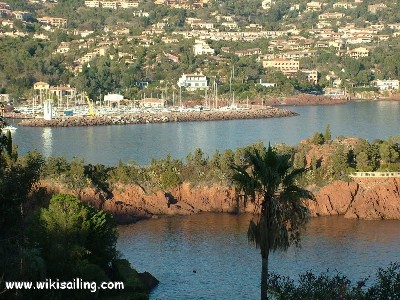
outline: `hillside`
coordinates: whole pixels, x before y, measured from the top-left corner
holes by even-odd
[[[33,89],[34,82],[47,82],[51,87],[70,86],[78,92],[87,91],[92,100],[101,100],[106,93],[122,92],[126,99],[134,100],[150,95],[158,95],[172,101],[173,93],[180,92],[176,82],[185,73],[201,73],[205,75],[211,96],[217,88],[222,101],[231,102],[233,97],[239,100],[287,96],[300,92],[311,93],[324,93],[333,97],[355,97],[354,93],[371,92],[366,97],[387,97],[397,90],[400,66],[398,37],[399,31],[400,6],[391,1],[362,1],[344,2],[328,1],[320,2],[267,0],[263,1],[155,1],[117,1],[113,2],[91,1],[21,1],[13,0],[1,6],[0,51],[0,93],[10,95],[14,100],[30,99],[39,93]],[[182,92],[184,100],[207,98],[202,90],[189,91],[185,87]],[[284,59],[287,67],[283,68],[278,61]]]

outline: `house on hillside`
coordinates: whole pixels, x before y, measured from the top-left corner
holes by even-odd
[[[341,19],[345,17],[345,15],[344,13],[334,12],[326,12],[328,13],[323,13],[318,16],[318,19],[321,20],[337,19]]]
[[[368,5],[368,12],[373,13],[371,14],[376,14],[378,11],[383,10],[387,8],[387,5],[383,3],[380,3],[376,4]]]
[[[67,25],[67,20],[68,19],[45,16],[46,17],[37,18],[38,22],[45,25],[48,25],[56,27],[66,27]]]
[[[248,49],[235,51],[235,54],[240,57],[256,55],[260,55],[261,53],[261,49],[259,48],[251,48],[253,49]]]
[[[183,74],[179,79],[177,83],[177,84],[180,88],[183,87],[187,89],[188,90],[195,90],[208,89],[207,79],[204,75],[200,73],[201,74],[194,73],[196,74]]]
[[[351,50],[348,50],[347,53],[350,57],[357,59],[361,58],[362,57],[367,57],[369,54],[369,50],[367,48],[363,47],[359,47]]]
[[[12,13],[18,21],[19,20],[24,21],[28,21],[32,16],[33,15],[29,12],[21,11],[13,11]]]
[[[44,82],[36,82],[35,84],[34,82],[33,88],[34,86],[34,90],[48,90],[50,86],[48,83]]]
[[[317,1],[313,1],[306,4],[306,10],[309,11],[321,11],[323,7],[323,3]]]
[[[197,41],[195,45],[193,47],[194,55],[199,55],[208,54],[212,55],[215,53],[214,49],[211,48],[206,42],[202,41]]]
[[[349,2],[338,2],[333,4],[333,8],[338,8],[351,9],[356,7],[356,6]]]

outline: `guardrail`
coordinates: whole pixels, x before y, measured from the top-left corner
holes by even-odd
[[[381,178],[396,177],[400,177],[400,172],[355,172],[349,175],[351,177],[355,177],[359,178],[362,177],[377,178]]]

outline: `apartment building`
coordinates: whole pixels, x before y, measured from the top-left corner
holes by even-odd
[[[286,75],[289,76],[299,71],[299,61],[297,60],[291,60],[280,58],[275,58],[275,59],[263,61],[263,67],[266,68],[275,68],[279,70]]]
[[[301,70],[301,71],[306,77],[309,82],[316,84],[318,83],[318,74],[317,70]]]
[[[367,57],[369,54],[369,50],[367,48],[363,47],[359,47],[351,50],[348,50],[347,53],[350,57],[357,59],[361,58],[362,57]]]
[[[61,28],[62,27],[66,27],[67,25],[67,19],[62,18],[52,17],[44,16],[46,17],[37,18],[38,22],[45,25],[48,25]]]

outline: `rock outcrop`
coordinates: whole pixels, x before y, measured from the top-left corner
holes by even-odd
[[[148,218],[152,216],[165,215],[187,215],[196,214],[202,212],[226,212],[230,213],[241,212],[248,212],[252,211],[253,207],[250,203],[246,204],[237,201],[234,189],[216,185],[209,187],[204,186],[194,187],[187,183],[183,183],[180,187],[165,191],[158,191],[146,193],[143,189],[136,185],[118,185],[113,190],[113,198],[104,202],[102,209],[111,213],[115,216],[120,223],[128,223],[134,221],[134,219]]]
[[[355,218],[371,220],[372,219],[400,219],[400,178],[369,179],[364,178],[356,179],[357,180],[361,190],[357,195],[345,215],[346,218]]]
[[[179,187],[165,191],[146,191],[138,185],[115,185],[112,191],[112,197],[107,198],[105,194],[94,189],[86,188],[74,193],[83,201],[113,214],[119,224],[133,223],[141,219],[156,217],[162,215],[189,215],[204,212],[223,212],[227,213],[248,212],[254,212],[254,205],[249,202],[245,203],[241,198],[239,201],[234,188],[219,185],[207,186],[192,186],[186,182]],[[316,201],[307,201],[312,216],[342,215],[347,218],[374,219],[400,219],[400,178],[373,179],[367,178],[360,178],[350,182],[336,181],[315,192]],[[54,186],[49,183],[42,183],[49,193],[64,192],[72,192],[59,185]]]
[[[336,181],[324,187],[319,190],[315,195],[315,201],[308,201],[308,205],[313,216],[341,215],[344,215],[354,200],[359,188],[358,183],[353,182]]]
[[[381,219],[396,219],[400,220],[400,178],[383,178],[379,179],[373,178],[356,178],[351,182],[336,181],[324,187],[315,193],[316,201],[309,201],[308,205],[313,216],[342,215],[346,218],[354,218],[370,220]]]

